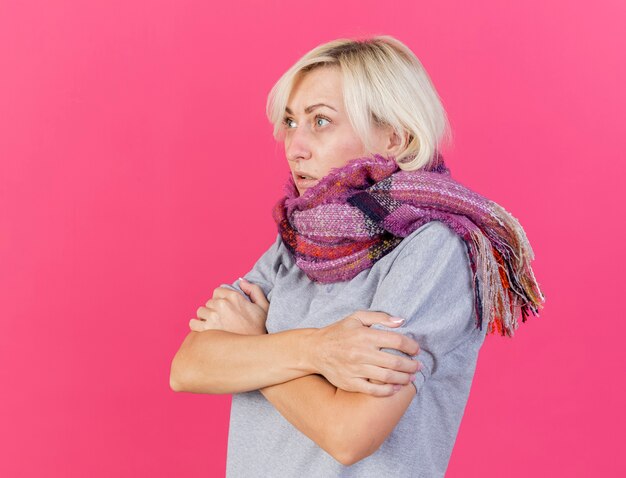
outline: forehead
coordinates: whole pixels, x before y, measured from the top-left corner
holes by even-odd
[[[306,73],[296,81],[290,95],[287,107],[291,110],[304,110],[304,108],[315,103],[325,103],[338,109],[342,103],[343,99],[341,76],[337,68],[322,67]]]

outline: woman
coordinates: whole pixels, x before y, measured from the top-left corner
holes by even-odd
[[[534,255],[518,222],[501,207],[455,182],[437,149],[449,130],[444,110],[429,77],[414,54],[402,43],[387,35],[361,41],[337,40],[314,48],[285,73],[270,92],[267,111],[277,139],[283,141],[290,171],[285,194],[272,211],[279,230],[275,241],[243,279],[216,288],[212,297],[190,322],[191,331],[172,362],[171,385],[174,390],[201,393],[233,393],[226,471],[228,476],[442,476],[445,472],[472,382],[478,352],[488,331],[512,335],[517,325],[517,312],[537,314],[543,298],[529,265]]]

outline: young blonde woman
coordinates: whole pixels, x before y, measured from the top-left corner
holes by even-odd
[[[272,211],[278,228],[277,238],[243,279],[219,286],[190,323],[190,331],[171,364],[172,390],[213,394],[233,393],[228,444],[227,477],[444,476],[469,393],[480,348],[488,331],[512,336],[520,311],[523,319],[542,306],[543,297],[529,265],[534,254],[519,223],[501,207],[454,181],[439,151],[442,140],[450,137],[445,111],[427,73],[410,49],[393,37],[381,36],[365,40],[339,39],[312,49],[282,76],[270,93],[266,110],[277,140],[283,142],[290,171],[284,195]]]

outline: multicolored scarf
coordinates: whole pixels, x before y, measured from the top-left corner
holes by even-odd
[[[545,299],[535,279],[530,263],[534,254],[523,229],[517,220],[501,206],[465,187],[452,178],[441,154],[437,153],[429,168],[413,171],[401,170],[395,160],[378,155],[353,159],[344,166],[334,169],[300,196],[291,174],[286,185],[286,195],[273,208],[273,215],[284,243],[295,259],[295,263],[313,282],[328,283],[349,280],[393,250],[404,238],[429,221],[437,220],[445,223],[465,241],[471,265],[478,327],[482,327],[482,316],[489,317],[488,333],[497,331],[502,335],[512,336],[519,325],[516,317],[521,309],[523,323],[531,310],[536,317]]]

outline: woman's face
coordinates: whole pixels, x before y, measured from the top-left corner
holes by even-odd
[[[329,173],[331,169],[343,166],[352,159],[369,155],[351,125],[344,108],[341,77],[338,67],[319,67],[301,76],[292,90],[287,106],[283,125],[285,150],[291,172],[300,195]],[[375,127],[372,135],[375,152],[385,155],[389,154],[396,138],[388,129]],[[312,179],[302,179],[302,175]]]

